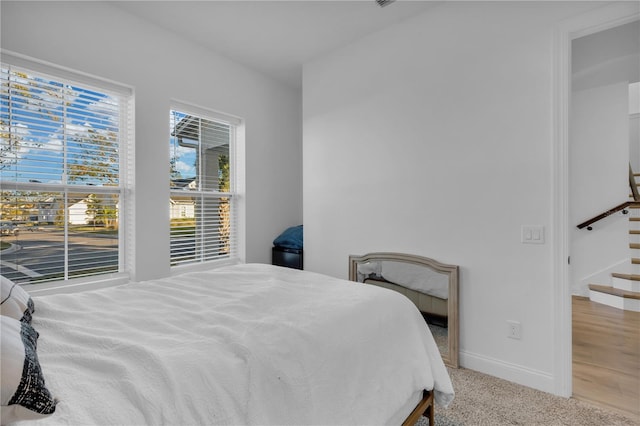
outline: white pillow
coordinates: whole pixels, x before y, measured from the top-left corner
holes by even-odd
[[[17,320],[24,321],[30,324],[33,312],[34,312],[34,303],[30,296],[22,287],[3,276],[0,276],[0,314],[4,316],[8,316]]]
[[[13,422],[23,420],[36,420],[49,416],[55,411],[56,401],[46,387],[45,382],[36,352],[38,333],[27,323],[2,315],[1,320],[1,345],[0,372],[1,378],[0,403],[0,424],[4,425]]]

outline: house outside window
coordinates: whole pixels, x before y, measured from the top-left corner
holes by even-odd
[[[129,138],[132,91],[119,85],[3,52],[3,62],[1,66],[0,121],[0,216],[3,226],[0,242],[0,274],[19,283],[39,283],[108,274],[115,276],[126,273],[123,233],[127,181],[126,158],[132,144]]]
[[[172,266],[235,257],[237,243],[234,168],[236,129],[238,123],[235,119],[212,112],[199,110],[194,112],[192,107],[182,105],[170,111],[170,161],[169,168],[170,190],[170,234],[171,250],[170,261]]]

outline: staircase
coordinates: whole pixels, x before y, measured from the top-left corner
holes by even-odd
[[[638,184],[637,179],[640,175],[629,170],[629,181],[632,191],[628,205],[623,212],[630,212],[629,216],[629,231],[630,239],[629,248],[631,251],[631,261],[633,273],[611,273],[611,285],[607,285],[589,284],[589,296],[590,300],[620,309],[631,311],[640,312],[640,196],[638,193]]]

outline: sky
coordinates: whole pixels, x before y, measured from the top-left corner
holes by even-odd
[[[83,176],[78,180],[91,185],[102,185],[117,182],[119,164],[118,137],[118,119],[119,107],[117,98],[90,89],[72,85],[66,85],[42,75],[31,73],[27,74],[4,65],[1,70],[2,90],[0,101],[0,114],[2,137],[1,165],[0,178],[5,181],[57,184],[65,184],[65,164],[93,164],[94,169],[101,172],[102,177]]]

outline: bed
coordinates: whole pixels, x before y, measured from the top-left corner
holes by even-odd
[[[433,338],[420,313],[406,296],[388,290],[310,272],[263,264],[238,264],[145,282],[127,284],[85,292],[31,297],[17,286],[11,299],[3,295],[2,372],[2,424],[25,418],[19,425],[162,424],[287,425],[412,424],[424,413],[433,425],[434,402],[446,408],[455,397],[451,381]],[[17,403],[12,389],[25,383],[26,361],[22,379],[17,378],[20,362],[11,363],[6,350],[20,345],[5,343],[16,327],[22,330],[23,356],[31,356],[30,365],[38,364],[40,370],[28,381],[44,394],[36,397],[33,390],[25,399],[47,412],[40,413]],[[7,300],[18,305],[10,319]]]

